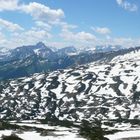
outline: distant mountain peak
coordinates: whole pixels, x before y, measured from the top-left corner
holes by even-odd
[[[43,42],[39,42],[35,45],[38,46],[42,47],[40,46],[46,46]]]
[[[77,49],[73,46],[69,46],[62,48],[58,50],[58,53],[62,55],[66,55],[77,54],[78,53]]]

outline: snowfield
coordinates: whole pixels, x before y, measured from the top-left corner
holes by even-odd
[[[69,128],[58,126],[50,126],[46,124],[41,124],[25,123],[17,123],[13,122],[12,124],[15,124],[21,126],[28,126],[38,128],[42,128],[46,130],[52,130],[54,131],[49,131],[47,135],[48,136],[41,136],[40,133],[35,132],[37,131],[22,131],[22,133],[17,132],[19,131],[5,130],[0,130],[0,138],[3,135],[9,136],[10,135],[13,133],[17,135],[24,140],[32,140],[30,139],[37,140],[65,140],[63,139],[72,140],[87,140],[78,135],[78,129],[76,128]]]
[[[126,139],[131,140],[139,140],[140,138],[140,130],[135,130],[131,131],[125,131],[116,133],[112,135],[107,135],[105,136],[111,140],[124,140],[122,139],[128,140]]]
[[[64,132],[66,131],[59,133],[55,132],[57,133],[53,133],[57,135],[58,136],[40,136],[40,134],[33,131],[31,132],[25,132],[22,134],[17,134],[16,132],[16,136],[17,135],[24,140],[32,140],[30,139],[37,140],[65,140],[63,139],[72,140],[87,140],[83,138],[81,138],[79,137],[74,134],[69,132]],[[5,130],[4,131],[0,131],[0,137],[3,135],[9,136],[10,135],[14,132],[13,131]]]
[[[0,130],[0,138],[1,140],[1,136],[4,135],[8,136],[12,134],[15,134],[24,140],[32,140],[30,139],[37,140],[65,140],[63,139],[72,140],[87,140],[86,138],[82,138],[79,134],[78,136],[78,129],[73,127],[72,128],[68,128],[59,126],[50,126],[46,124],[37,124],[29,121],[29,123],[25,121],[21,123],[11,122],[11,124],[15,124],[19,126],[26,126],[38,128],[43,128],[45,130],[53,130],[48,132],[46,136],[42,136],[41,133],[36,132],[35,130],[29,131],[21,131],[21,132],[17,130],[18,131],[10,130]],[[140,129],[138,128],[131,128],[131,125],[127,124],[122,124],[120,125],[116,124],[115,128],[119,130],[121,130],[121,132],[113,133],[115,134],[106,135],[104,136],[110,140],[121,140],[125,139],[125,140],[129,139],[134,140],[132,139],[140,138]],[[113,129],[108,127],[109,130]]]

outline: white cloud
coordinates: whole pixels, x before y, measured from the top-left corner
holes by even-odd
[[[0,18],[0,28],[6,30],[13,32],[19,30],[24,30],[22,27],[17,24],[11,22]]]
[[[40,21],[36,21],[35,23],[37,27],[38,28],[43,29],[47,31],[50,31],[52,28],[52,26],[47,23]]]
[[[109,37],[110,38],[102,39],[98,39],[98,42],[97,40],[96,45],[120,45],[127,48],[131,47],[140,46],[140,38],[136,38],[126,37],[117,37],[113,38]]]
[[[48,43],[48,40],[45,44],[48,46],[51,46],[57,48],[63,48],[67,46],[73,46],[73,44],[68,43],[70,42],[60,41],[49,41]],[[75,47],[76,47],[76,46],[75,45]]]
[[[0,0],[0,11],[9,10],[17,10],[18,8],[18,2],[20,1],[16,0]]]
[[[116,0],[116,1],[120,6],[123,2],[123,0]]]
[[[74,33],[68,30],[63,30],[61,34],[60,35],[63,39],[73,42],[73,41],[80,42],[84,42],[95,41],[96,39],[96,38],[93,34],[82,31],[77,33]]]
[[[49,24],[53,25],[58,26],[62,28],[62,30],[66,30],[75,29],[79,26],[75,25],[66,23],[68,22],[58,21],[53,21]]]
[[[118,4],[120,6],[126,10],[133,12],[138,10],[138,6],[135,4],[129,2],[125,0],[116,0],[116,1]]]
[[[25,4],[19,3],[19,0],[0,0],[0,11],[4,11],[5,10],[9,11],[14,10],[18,10],[31,15],[32,16],[34,20],[45,21],[45,22],[48,21],[46,22],[53,21],[57,21],[61,20],[64,16],[64,13],[62,9],[52,9],[47,6],[44,5],[36,2],[30,2],[29,4]]]
[[[110,34],[111,32],[111,30],[109,28],[105,27],[91,27],[92,30],[100,34],[105,34],[103,35],[107,34]]]
[[[121,37],[119,38],[115,38],[112,40],[113,44],[121,45],[127,48],[132,47],[134,47],[140,45],[139,39],[133,39],[129,37],[130,38],[125,38]]]
[[[53,37],[52,36],[49,32],[48,32],[42,29],[29,29],[31,30],[26,30],[25,32],[25,30],[21,32],[10,32],[8,36],[6,35],[4,35],[6,34],[2,32],[2,34],[0,31],[0,48],[1,46],[4,47],[13,48],[18,47],[24,45],[29,45],[34,44],[41,41],[46,42]]]
[[[75,28],[79,27],[77,25],[69,24],[65,22],[61,22],[60,24],[62,28],[62,30],[77,29]]]
[[[48,7],[42,4],[35,2],[31,2],[27,5],[24,5],[20,6],[20,9],[26,13],[31,15],[35,20],[48,21],[55,21],[59,20],[64,17],[64,12],[60,9],[55,10]]]
[[[96,40],[96,38],[93,34],[82,31],[83,32],[80,32],[76,34],[75,35],[75,36],[77,40],[81,40],[82,41],[83,40],[88,41],[92,41]]]
[[[6,39],[3,33],[1,31],[0,34],[0,44],[2,44],[6,42]]]
[[[1,30],[2,34],[0,34],[0,46],[2,46],[14,48],[19,46],[32,44],[36,43],[40,41],[46,42],[53,37],[52,36],[49,32],[52,28],[52,26],[51,22],[62,22],[61,20],[64,16],[64,12],[60,9],[52,9],[42,4],[35,2],[31,2],[28,4],[22,4],[20,0],[0,0],[0,12],[4,11],[5,10],[9,11],[14,10],[20,12],[22,12],[28,14],[32,16],[34,20],[34,26],[33,26],[28,30],[26,30],[19,26],[19,25],[3,19],[0,19],[0,32]],[[5,38],[2,36],[3,34],[5,37]],[[20,34],[19,32],[20,30]]]
[[[35,40],[33,41],[39,40],[37,42],[41,40],[44,40],[45,37],[47,39],[52,37],[51,34],[50,34],[47,32],[43,30],[30,30],[26,32],[25,31],[21,38],[25,38],[26,41],[26,39],[29,40]]]

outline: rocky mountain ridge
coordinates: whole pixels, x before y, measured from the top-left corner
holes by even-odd
[[[63,69],[75,66],[92,62],[105,59],[110,61],[112,58],[118,55],[127,53],[133,50],[133,48],[127,49],[121,49],[121,46],[116,47],[114,46],[98,46],[96,50],[89,49],[77,50],[75,47],[71,46],[65,48],[59,49],[52,49],[51,47],[47,47],[44,43],[40,42],[35,45],[24,46],[20,47],[10,50],[5,50],[4,48],[0,50],[0,80],[15,78],[23,77],[26,76],[30,76],[31,74],[43,72],[47,72],[54,71],[59,69]]]

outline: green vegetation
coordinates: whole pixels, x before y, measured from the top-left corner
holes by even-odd
[[[20,126],[13,124],[8,123],[8,122],[3,121],[1,122],[0,123],[0,130],[15,130],[20,128]]]
[[[45,120],[41,120],[39,121],[43,124],[48,124],[52,126],[59,125],[65,127],[79,127],[72,122],[67,120],[60,120],[55,117],[49,117],[51,118],[47,117]]]
[[[108,139],[104,137],[104,132],[102,128],[101,127],[101,122],[98,120],[96,120],[91,123],[85,120],[83,120],[81,125],[80,128],[80,135],[81,135],[89,140],[108,140]]]

